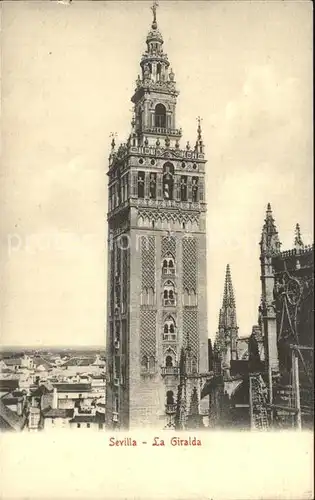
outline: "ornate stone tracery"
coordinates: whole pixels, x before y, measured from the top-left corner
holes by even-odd
[[[199,346],[198,323],[198,313],[196,309],[184,308],[183,313],[183,344],[186,348],[190,347],[193,355],[199,357]]]
[[[155,291],[156,287],[155,278],[156,268],[155,261],[156,257],[155,242],[155,236],[142,236],[141,239],[141,259],[142,281],[142,290],[151,288]]]
[[[156,358],[156,324],[157,326],[156,317],[156,310],[151,310],[141,309],[140,314],[140,353],[141,359],[144,355],[148,357],[153,356]]]

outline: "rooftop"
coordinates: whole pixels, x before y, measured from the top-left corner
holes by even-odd
[[[18,388],[19,386],[19,379],[13,379],[9,378],[11,379],[0,379],[0,391],[5,391],[10,392]]]
[[[25,416],[21,417],[20,417],[14,412],[5,405],[1,399],[0,400],[0,429],[6,430],[4,429],[10,430],[21,431],[24,426],[26,418]]]
[[[86,392],[91,391],[91,384],[89,383],[53,383],[53,387],[55,387],[56,388],[58,392]]]
[[[22,358],[4,358],[3,361],[7,366],[11,366],[20,365],[22,364]]]
[[[92,365],[96,360],[96,357],[90,357],[84,358],[74,357],[65,362],[62,366],[64,367],[71,366],[88,366]]]
[[[50,407],[51,408],[49,408],[43,412],[45,418],[72,418],[73,416],[74,410],[72,409],[58,409],[60,408],[54,409]]]

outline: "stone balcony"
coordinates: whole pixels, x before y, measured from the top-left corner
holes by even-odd
[[[146,134],[160,135],[180,138],[182,135],[182,130],[180,129],[174,129],[158,127],[144,127],[143,129],[143,133]]]
[[[164,376],[178,376],[179,374],[179,367],[177,366],[168,367],[162,366],[161,369],[161,375]]]
[[[171,208],[185,210],[189,210],[200,211],[205,210],[205,203],[201,202],[196,202],[188,201],[186,202],[178,200],[163,200],[144,198],[130,198],[130,205],[141,207],[154,208]]]
[[[177,407],[176,403],[172,404],[166,404],[165,407],[165,413],[169,415],[173,415],[176,414],[177,408]]]

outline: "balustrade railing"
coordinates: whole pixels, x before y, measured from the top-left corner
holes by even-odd
[[[175,366],[171,366],[173,367],[161,367],[161,372],[162,376],[168,375],[175,376],[179,374],[179,367]]]
[[[175,414],[176,412],[176,405],[175,403],[173,404],[166,404],[165,406],[165,410],[166,414]]]

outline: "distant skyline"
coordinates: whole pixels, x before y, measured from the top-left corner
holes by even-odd
[[[2,84],[2,119],[1,218],[0,303],[2,346],[31,345],[37,347],[101,346],[105,343],[106,305],[107,171],[111,132],[117,133],[117,144],[129,136],[133,93],[147,34],[152,21],[151,2],[96,2],[74,1],[69,6],[54,2],[2,2]],[[214,339],[223,292],[226,264],[230,263],[240,336],[249,335],[253,324],[257,323],[260,288],[259,244],[267,203],[271,204],[283,251],[292,248],[296,222],[300,223],[304,244],[313,243],[312,2],[276,1],[270,2],[251,1],[237,2],[159,1],[157,20],[180,93],[177,108],[177,127],[183,129],[182,146],[196,141],[197,115],[201,116],[207,163],[207,194],[209,336]]]

